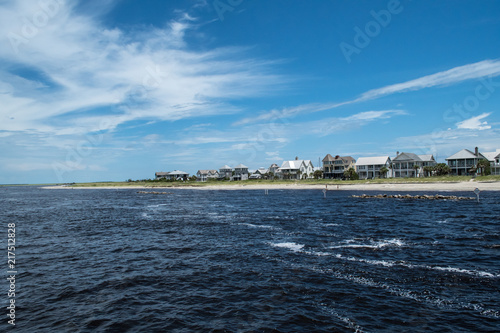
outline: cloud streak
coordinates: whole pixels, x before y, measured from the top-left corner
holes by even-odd
[[[452,69],[421,77],[416,79],[371,90],[365,92],[355,99],[337,103],[313,104],[308,104],[285,108],[280,110],[276,109],[265,112],[253,118],[245,118],[232,125],[242,125],[254,122],[260,122],[283,118],[290,118],[302,114],[331,110],[346,105],[353,104],[375,99],[394,94],[420,90],[427,88],[448,85],[457,84],[467,80],[476,79],[487,77],[495,77],[500,75],[500,60],[486,60],[453,68]]]
[[[135,120],[175,120],[239,112],[240,108],[233,106],[231,101],[235,99],[267,95],[271,89],[283,83],[283,78],[270,72],[273,62],[250,58],[244,55],[247,49],[239,47],[224,48],[201,51],[191,50],[185,40],[186,34],[196,28],[195,19],[184,13],[176,20],[167,21],[163,28],[124,31],[119,29],[110,29],[101,24],[99,15],[84,15],[76,13],[74,3],[53,1],[59,5],[51,18],[30,38],[17,45],[17,55],[14,49],[6,47],[0,49],[0,75],[5,79],[0,86],[0,131],[36,131],[60,134],[81,133],[111,129]],[[0,33],[23,36],[23,21],[15,18],[24,17],[31,18],[42,10],[36,0],[2,4],[0,11]],[[32,74],[20,73],[16,68],[29,68]],[[112,2],[100,9],[106,11]],[[38,73],[36,79],[32,73]]]
[[[437,73],[401,83],[391,85],[365,92],[359,98],[353,101],[358,102],[373,99],[392,94],[419,90],[432,87],[455,84],[468,80],[481,78],[489,76],[496,76],[500,75],[500,60],[485,60],[479,62],[453,68],[449,70]]]
[[[456,124],[458,129],[481,130],[479,131],[491,129],[491,126],[487,124],[489,123],[486,121],[480,121],[488,116],[492,113],[483,113],[481,115],[467,119]]]

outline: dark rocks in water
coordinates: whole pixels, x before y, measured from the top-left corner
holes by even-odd
[[[147,191],[139,191],[136,193],[143,194],[174,194],[171,192],[163,192]]]
[[[437,194],[433,196],[429,195],[417,195],[413,196],[409,194],[403,195],[398,194],[394,195],[381,194],[373,195],[361,194],[363,195],[352,195],[353,198],[382,198],[405,199],[412,199],[435,200],[475,200],[476,198],[471,197],[447,196]]]

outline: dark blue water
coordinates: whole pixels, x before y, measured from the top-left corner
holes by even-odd
[[[354,199],[348,191],[329,191],[326,200],[319,190],[294,190],[243,191],[165,190],[173,193],[168,195],[144,195],[132,190],[51,190],[9,187],[0,189],[2,231],[7,239],[7,223],[16,223],[16,261],[18,273],[16,279],[16,329],[22,332],[498,332],[500,328],[500,192],[482,192],[482,201],[418,201],[391,199]],[[9,329],[7,310],[3,311],[0,330]],[[4,310],[8,301],[6,292],[0,296]],[[6,279],[2,279],[4,291],[9,288]]]

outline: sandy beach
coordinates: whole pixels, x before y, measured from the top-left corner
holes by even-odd
[[[436,192],[445,191],[449,192],[458,191],[474,191],[477,187],[482,191],[500,191],[500,182],[472,182],[460,182],[418,183],[393,183],[371,184],[351,184],[331,185],[325,186],[329,190],[371,191],[429,191]],[[95,187],[43,186],[42,189],[138,189],[160,189],[164,190],[173,189],[216,190],[276,190],[306,190],[315,189],[319,190],[326,189],[324,185],[290,184],[279,184],[275,185],[269,184],[252,184],[230,185],[222,184],[220,185],[194,186],[164,187],[154,186],[113,186]]]

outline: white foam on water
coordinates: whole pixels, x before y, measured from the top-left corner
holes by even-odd
[[[141,212],[141,217],[147,219],[152,219],[152,217],[146,213],[144,211],[142,214]]]
[[[398,266],[406,267],[412,269],[424,269],[441,271],[464,274],[473,276],[477,277],[488,278],[496,278],[500,277],[500,274],[494,274],[489,272],[483,271],[471,270],[459,268],[423,265],[413,264],[403,261],[377,260],[366,259],[362,258],[358,258],[351,256],[344,256],[340,254],[333,253],[317,252],[312,251],[308,251],[304,253],[320,256],[330,255],[342,260],[354,262],[359,262],[379,266],[389,267]]]
[[[449,267],[431,266],[424,266],[425,268],[434,270],[445,271],[449,272],[466,274],[475,276],[486,277],[491,278],[500,277],[500,274],[495,274],[483,271],[470,270],[458,268]]]
[[[391,285],[387,283],[377,281],[369,277],[358,276],[351,274],[347,274],[331,269],[324,269],[313,266],[306,266],[296,265],[287,261],[281,260],[280,261],[286,263],[292,267],[299,267],[304,268],[340,279],[348,281],[361,285],[384,290],[396,296],[439,307],[439,308],[472,310],[484,316],[497,319],[500,318],[500,311],[486,308],[479,304],[474,304],[444,297],[440,297],[439,295],[425,294]],[[380,264],[399,265],[407,266],[413,268],[427,268],[423,265],[414,265],[397,262],[390,262],[380,261]],[[338,254],[330,254],[338,258],[357,261],[364,260],[369,261],[366,259],[360,259],[352,257],[344,257]],[[282,247],[293,246],[303,246],[295,243],[279,243],[274,245]],[[301,251],[307,254],[317,254],[321,252]],[[373,264],[378,261],[372,261]]]
[[[165,206],[168,204],[158,204],[154,205],[149,205],[146,207],[151,208],[157,208],[161,206]]]
[[[374,265],[378,265],[387,267],[391,267],[396,265],[400,263],[398,263],[389,261],[379,260],[374,260],[359,258],[351,257],[353,256],[347,257],[340,254],[333,254],[333,253],[329,255],[331,255],[339,259],[354,262],[360,262]]]
[[[253,228],[259,228],[270,229],[274,229],[274,227],[273,226],[265,225],[257,225],[249,223],[237,223],[237,225],[242,225],[247,226]]]
[[[325,224],[325,226],[342,226],[340,224],[334,223],[327,223],[329,224]]]
[[[284,248],[297,252],[301,251],[304,247],[304,245],[302,244],[293,243],[289,242],[286,242],[282,243],[270,243],[271,246],[275,247]]]
[[[356,240],[347,240],[344,242],[348,244],[345,244],[332,246],[328,247],[333,249],[344,248],[362,248],[375,249],[379,249],[387,247],[401,247],[406,245],[404,242],[399,239],[393,238],[395,239],[383,240],[376,242],[371,241],[369,244],[350,244],[356,242]]]
[[[346,275],[336,271],[330,270],[318,270],[313,267],[312,270],[324,274],[328,274],[340,279],[346,280],[358,284],[366,286],[385,290],[394,295],[404,298],[411,299],[420,303],[425,303],[443,308],[460,309],[472,310],[477,312],[484,316],[497,319],[500,318],[500,311],[489,309],[485,309],[482,305],[462,302],[427,294],[426,295],[422,295],[414,291],[393,286],[386,283],[376,281],[370,278],[357,276],[350,274]]]
[[[346,324],[348,329],[354,330],[355,333],[361,333],[365,332],[365,330],[351,319],[350,318],[343,315],[341,315],[333,309],[328,306],[324,304],[319,304],[321,308],[327,311],[327,312]]]

